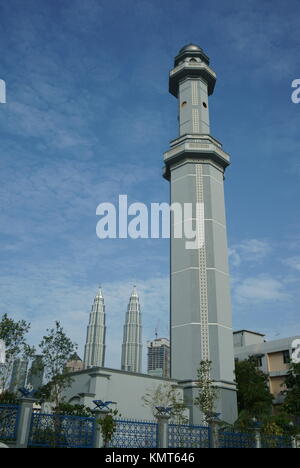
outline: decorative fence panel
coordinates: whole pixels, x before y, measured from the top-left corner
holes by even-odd
[[[9,441],[15,441],[17,437],[17,431],[19,415],[19,405],[0,405],[0,440]]]
[[[59,448],[93,448],[95,433],[95,418],[61,415],[52,415],[48,414],[34,413],[32,417],[29,440],[29,446],[32,447]]]
[[[252,434],[233,432],[219,432],[219,448],[246,448],[250,449],[255,448],[255,436],[252,432]]]
[[[198,426],[181,425],[169,424],[169,448],[210,448],[210,430],[208,427]]]
[[[156,422],[148,422],[133,420],[118,420],[116,430],[110,443],[108,447],[115,448],[157,448],[157,429],[158,427]]]
[[[292,448],[292,438],[289,436],[278,436],[262,434],[262,448]]]

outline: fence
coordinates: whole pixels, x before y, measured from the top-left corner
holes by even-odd
[[[169,424],[169,448],[210,448],[210,431],[209,427],[182,425]]]
[[[61,415],[54,415],[33,413],[31,423],[28,446],[30,447],[59,448],[93,448],[94,444],[95,430],[95,418]]]
[[[218,435],[218,444],[219,448],[256,448],[255,434],[251,434],[234,432],[222,432],[220,431]]]
[[[261,440],[262,444],[262,448],[292,448],[292,445],[293,446],[291,437],[287,436],[278,436],[262,434]]]
[[[0,405],[0,440],[7,441],[15,441],[17,437],[17,431],[19,415],[19,406],[15,405]]]
[[[158,421],[116,420],[116,430],[109,445],[112,448],[245,448],[297,448],[297,440],[287,435],[278,436],[262,434],[258,431],[247,433],[243,433],[217,430],[209,427],[169,424],[168,418],[158,417]],[[43,414],[32,411],[33,401],[25,398],[22,401],[20,406],[12,405],[0,405],[0,441],[9,442],[16,442],[17,447],[62,448],[101,448],[103,444],[97,417],[84,417],[63,415]]]
[[[132,420],[117,420],[116,423],[117,423],[116,430],[112,439],[109,446],[113,448],[156,448],[158,443],[158,425],[156,422],[152,422]]]

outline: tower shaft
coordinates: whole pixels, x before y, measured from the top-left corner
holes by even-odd
[[[170,73],[170,92],[178,98],[179,116],[179,138],[171,142],[171,149],[165,153],[165,177],[170,181],[171,195],[171,203],[188,204],[193,206],[193,220],[198,236],[201,241],[197,247],[191,250],[186,248],[186,239],[175,237],[174,215],[171,219],[171,377],[184,382],[186,399],[191,409],[191,423],[201,423],[201,415],[193,403],[197,390],[196,386],[197,374],[201,361],[212,361],[211,375],[215,386],[219,388],[219,400],[215,409],[225,421],[232,422],[236,419],[236,394],[234,380],[234,360],[227,243],[224,195],[224,172],[230,161],[229,155],[222,150],[221,144],[210,135],[208,96],[213,92],[216,76],[209,66],[209,59],[199,47],[190,45],[183,49],[175,59],[175,67]],[[196,205],[200,209],[196,218]]]
[[[124,327],[122,350],[121,369],[128,372],[140,373],[142,369],[142,331],[141,314],[139,298],[135,289],[134,289],[131,295],[128,306]]]
[[[84,364],[86,368],[93,367],[104,367],[105,359],[105,353],[106,345],[105,347],[106,331],[106,320],[104,299],[102,293],[101,289],[100,289],[94,300],[94,301],[90,315],[89,324],[87,328],[87,336],[85,348],[84,360]]]

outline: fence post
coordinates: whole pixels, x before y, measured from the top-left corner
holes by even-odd
[[[219,448],[219,434],[218,425],[219,421],[217,420],[210,420],[209,425],[209,434],[210,448],[216,449]]]
[[[91,411],[95,419],[95,428],[94,447],[92,448],[103,448],[104,446],[104,441],[100,424],[99,425],[98,421],[104,418],[107,413],[107,410],[102,410],[98,408],[95,409]]]
[[[20,405],[18,421],[17,434],[17,439],[16,448],[27,448],[29,439],[31,423],[33,411],[33,404],[37,401],[33,398],[28,397],[24,397],[20,399]]]
[[[169,423],[170,415],[165,415],[159,414],[155,417],[157,418],[158,426],[158,433],[157,448],[169,448]]]
[[[261,433],[259,429],[256,429],[255,432],[255,448],[260,449],[262,448],[262,446]]]
[[[291,444],[293,449],[298,448],[297,445],[297,438],[296,436],[292,436],[291,439]]]

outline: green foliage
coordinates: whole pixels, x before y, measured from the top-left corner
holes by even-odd
[[[291,363],[287,376],[285,380],[285,385],[287,389],[284,393],[286,396],[285,401],[283,407],[288,414],[298,418],[300,417],[300,363]]]
[[[74,405],[65,402],[61,402],[58,407],[54,408],[54,413],[58,415],[69,415],[74,416],[91,417],[92,413],[91,409],[83,405],[78,404]]]
[[[142,398],[144,405],[150,408],[154,417],[156,417],[157,413],[156,407],[171,407],[172,409],[171,420],[176,424],[185,424],[188,422],[188,418],[185,414],[187,408],[182,399],[180,391],[174,386],[170,384],[164,383],[166,384],[161,384],[154,388],[149,389],[146,393]]]
[[[255,417],[260,420],[263,416],[271,414],[273,397],[269,389],[268,382],[268,376],[258,369],[256,360],[252,358],[236,363],[235,373],[236,375],[237,391],[238,405],[239,413],[244,412],[252,417]]]
[[[8,317],[8,315],[4,314],[1,319],[0,324],[0,339],[5,342],[6,350],[6,363],[0,366],[0,388],[5,389],[11,376],[14,361],[17,359],[29,359],[34,355],[35,349],[27,344],[26,340],[26,336],[30,329],[30,324],[23,320],[19,321],[16,321]]]
[[[292,424],[292,417],[282,411],[278,415],[264,414],[259,418],[260,427],[260,432],[264,435],[278,436],[285,435],[289,436],[298,434],[298,428]],[[252,414],[244,410],[239,415],[238,419],[233,426],[234,429],[240,432],[247,433],[254,431],[255,427]]]
[[[11,404],[13,405],[18,404],[18,398],[16,394],[8,391],[9,390],[7,390],[2,393],[0,393],[0,404]]]
[[[194,404],[197,405],[204,416],[205,422],[208,423],[215,412],[215,407],[219,394],[218,389],[213,385],[213,381],[210,376],[212,363],[211,361],[206,360],[200,362],[200,366],[197,372],[198,382],[197,380],[198,394],[194,401]]]
[[[64,390],[70,386],[73,380],[68,374],[65,368],[66,364],[71,358],[77,348],[77,347],[65,333],[59,322],[55,322],[55,328],[48,330],[47,329],[48,335],[44,336],[39,346],[40,346],[42,358],[42,362],[45,369],[45,375],[48,382],[40,391],[44,398],[55,403],[56,408],[62,402],[63,398],[62,394]]]
[[[109,444],[112,439],[117,427],[117,423],[116,418],[122,417],[121,416],[117,409],[112,410],[111,408],[105,415],[105,416],[100,419],[97,421],[101,428],[102,435],[103,437],[104,447],[108,447]]]

